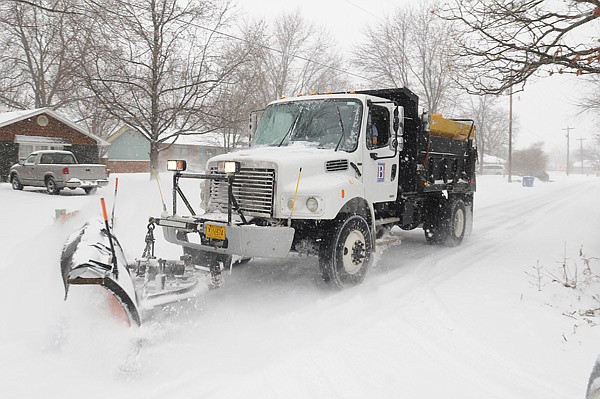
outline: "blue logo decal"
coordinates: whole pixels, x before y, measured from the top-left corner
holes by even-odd
[[[377,172],[377,182],[384,182],[385,180],[385,163],[378,163]]]

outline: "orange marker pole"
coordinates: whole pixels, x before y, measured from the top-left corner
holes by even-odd
[[[113,242],[112,235],[109,225],[107,212],[106,207],[105,200],[103,197],[100,199],[106,231],[108,238],[110,246],[112,258],[112,272],[116,279],[118,277],[118,268],[116,255]]]

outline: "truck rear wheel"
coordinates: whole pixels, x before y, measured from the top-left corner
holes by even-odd
[[[448,233],[444,244],[448,246],[458,246],[462,244],[466,229],[466,211],[464,202],[461,200],[455,200],[450,202],[447,210],[446,219],[448,226]]]
[[[363,280],[373,259],[373,240],[371,230],[367,221],[361,215],[353,215],[334,224],[321,245],[319,252],[319,264],[323,279],[329,284],[340,288],[360,284]]]
[[[55,195],[59,194],[60,190],[57,186],[55,181],[54,178],[50,177],[48,177],[45,182],[46,187],[47,191],[50,195]]]
[[[423,225],[426,241],[430,244],[443,244],[447,246],[457,246],[461,244],[465,234],[466,228],[466,222],[467,218],[465,205],[463,201],[459,199],[454,199],[447,202],[440,208],[431,211],[434,213],[429,215],[428,219]]]

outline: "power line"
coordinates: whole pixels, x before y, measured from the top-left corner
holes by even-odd
[[[381,21],[382,21],[380,17],[372,13],[368,10],[356,4],[349,0],[345,0],[347,3],[364,12],[372,16]]]
[[[270,47],[266,45],[254,43],[247,39],[238,37],[232,34],[226,33],[216,29],[217,28],[209,28],[192,21],[187,21],[188,25],[226,37],[242,42],[257,46],[264,49],[284,55],[284,51]],[[348,75],[374,83],[380,84],[376,80],[359,75],[340,68],[331,66],[309,58],[298,55],[294,55],[286,54],[293,58],[312,63],[319,66],[331,69],[338,72],[344,73]],[[122,4],[143,10],[145,9],[143,7],[132,4],[126,2],[120,1],[121,5]],[[347,0],[351,4],[366,12],[369,12],[352,3]]]
[[[271,47],[266,45],[254,43],[247,39],[242,38],[210,28],[205,27],[193,22],[188,22],[189,25],[214,33],[236,40],[260,47],[280,54],[284,54],[284,51],[277,49]],[[331,66],[309,58],[298,55],[289,55],[293,58],[299,59],[308,62],[327,68],[353,76],[374,83],[380,83],[375,80],[356,74],[340,68]]]

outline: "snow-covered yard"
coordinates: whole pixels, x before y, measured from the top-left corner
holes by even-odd
[[[422,230],[391,232],[402,242],[380,249],[376,263],[362,285],[343,291],[330,290],[320,279],[315,258],[293,258],[283,261],[255,259],[225,276],[226,286],[185,303],[154,311],[140,329],[127,329],[114,321],[102,306],[102,293],[76,286],[66,303],[58,263],[63,241],[88,218],[100,214],[99,198],[104,196],[112,207],[112,184],[89,197],[78,190],[53,197],[36,190],[13,191],[9,184],[0,184],[0,388],[1,398],[375,398],[584,398],[590,370],[600,351],[600,281],[600,232],[600,177],[556,176],[551,184],[537,181],[532,189],[508,183],[500,176],[479,176],[473,234],[458,248],[426,246]],[[162,207],[156,184],[144,175],[121,175],[116,210],[116,233],[130,258],[142,254],[147,217],[159,215]],[[162,257],[178,257],[180,249],[163,242],[159,233],[156,252]],[[63,222],[54,222],[55,209],[80,212]],[[166,203],[170,204],[170,175],[160,176]],[[568,276],[563,275],[562,265],[566,250]],[[577,286],[569,289],[552,279]]]

